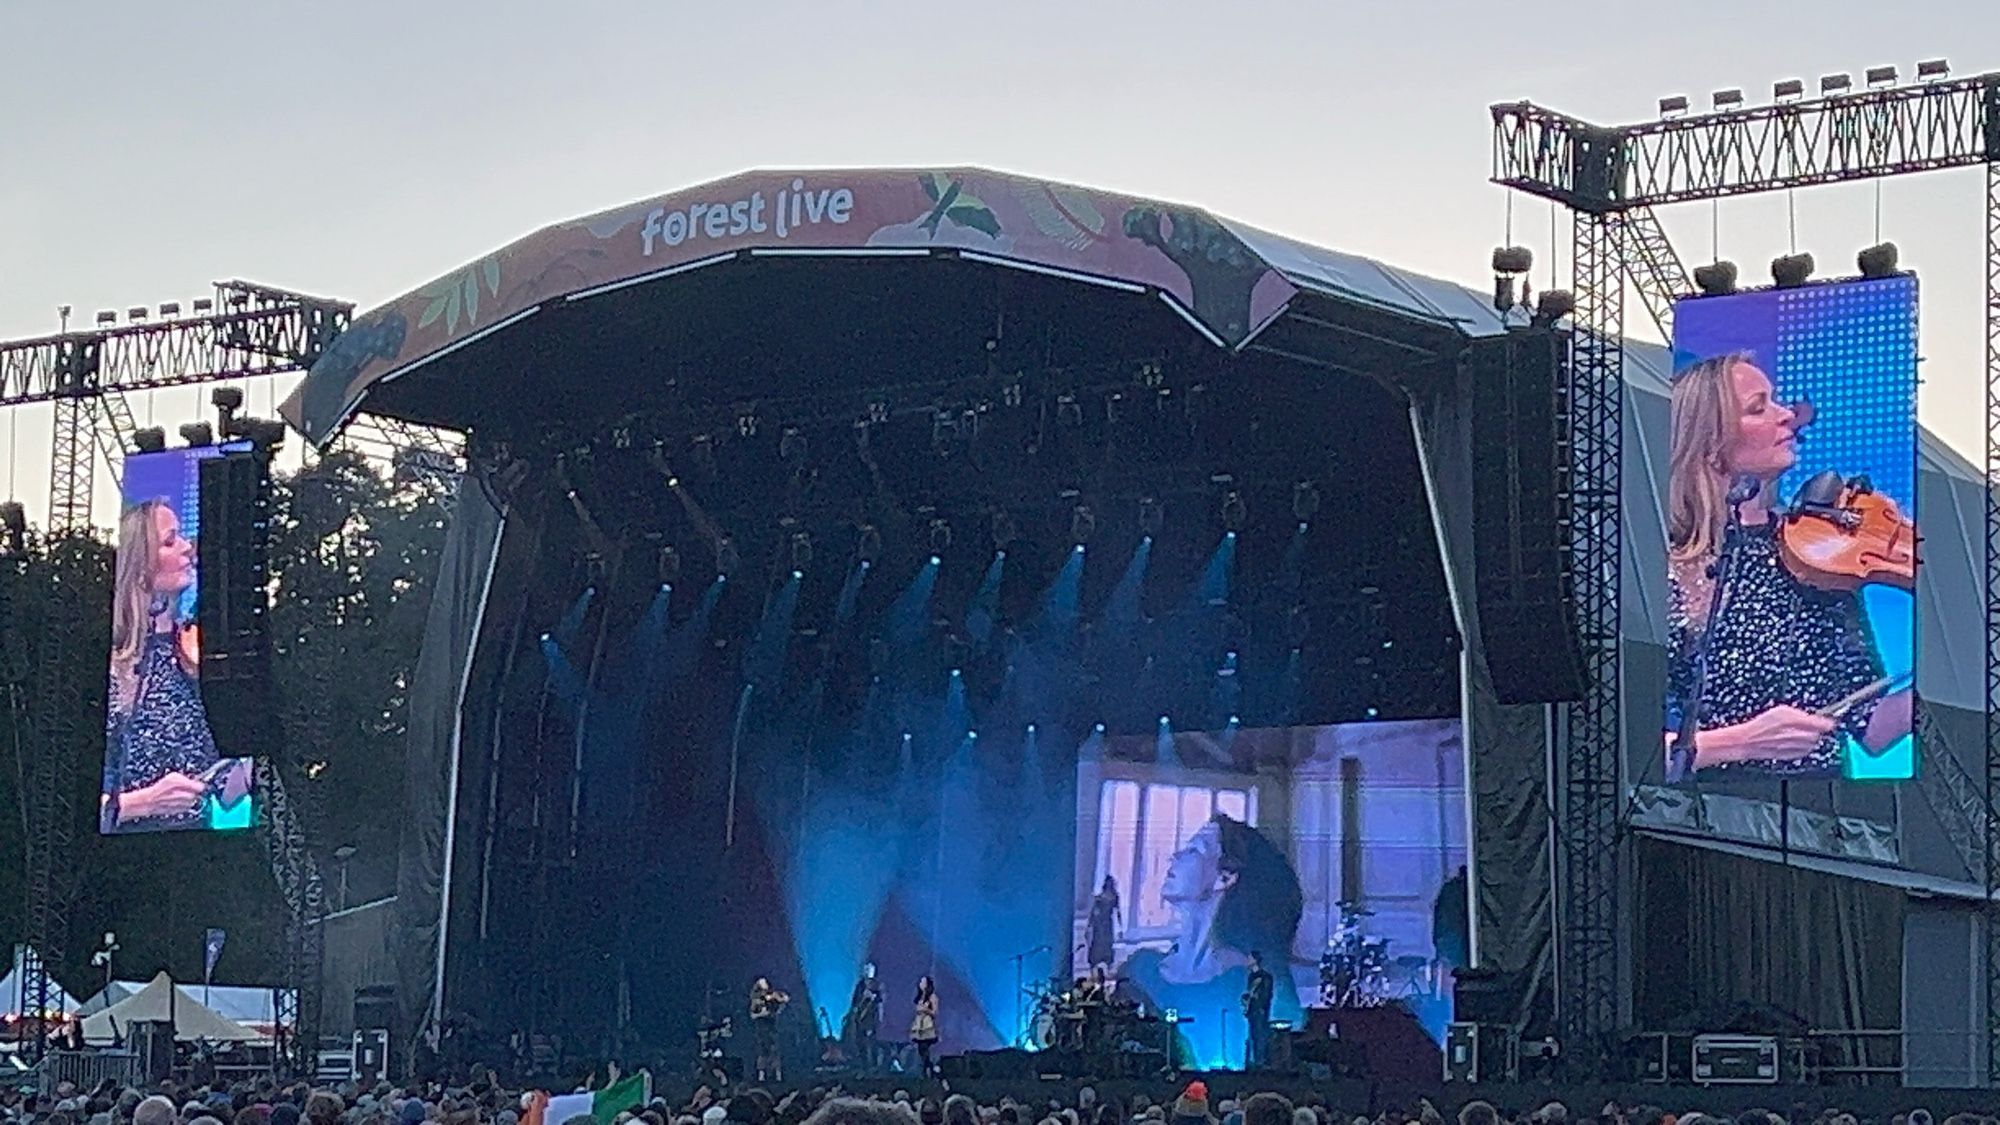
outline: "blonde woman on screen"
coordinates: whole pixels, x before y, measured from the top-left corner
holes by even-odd
[[[179,596],[195,582],[194,544],[181,536],[178,515],[168,502],[154,498],[129,507],[121,517],[114,575],[110,669],[106,726],[107,754],[101,801],[101,827],[105,832],[202,826],[209,793],[234,801],[248,789],[247,760],[223,761],[210,731],[195,676],[200,658],[195,627],[179,620]]]
[[[1800,414],[1780,401],[1770,377],[1745,353],[1703,359],[1678,373],[1672,385],[1667,509],[1669,572],[1667,721],[1667,780],[1679,781],[1696,771],[1753,771],[1790,777],[1836,777],[1841,771],[1841,733],[1851,735],[1871,750],[1882,750],[1911,728],[1911,698],[1907,689],[1879,696],[1866,690],[1883,682],[1881,665],[1856,593],[1807,586],[1787,570],[1779,553],[1777,480],[1795,463]],[[1741,527],[1735,571],[1720,622],[1708,621],[1718,564],[1729,524],[1733,488]],[[1698,708],[1698,730],[1692,748],[1677,745],[1689,708]],[[1697,656],[1707,638],[1706,684],[1697,700]]]

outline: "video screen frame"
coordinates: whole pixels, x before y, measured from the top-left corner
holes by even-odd
[[[254,823],[253,760],[247,757],[225,757],[218,749],[200,689],[199,576],[200,462],[229,452],[225,446],[199,446],[128,455],[123,464],[113,569],[111,630],[99,827],[102,834],[243,829]]]
[[[1913,727],[1915,638],[1918,282],[1911,274],[1683,299],[1676,307],[1666,496],[1667,683],[1663,735],[1665,780],[1670,784],[1746,780],[1899,780],[1913,777],[1918,764]]]

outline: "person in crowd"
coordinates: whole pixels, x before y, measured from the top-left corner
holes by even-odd
[[[933,1052],[939,1039],[939,1003],[932,976],[926,974],[919,979],[913,1002],[914,1011],[909,1036],[919,1053],[920,1073],[927,1077],[935,1075]]]
[[[1705,358],[1678,372],[1672,383],[1667,501],[1668,581],[1668,673],[1665,741],[1668,781],[1679,781],[1698,771],[1749,769],[1791,777],[1835,777],[1841,773],[1843,733],[1878,753],[1911,730],[1912,698],[1908,686],[1891,692],[1857,593],[1812,585],[1786,565],[1780,545],[1781,506],[1775,483],[1795,463],[1800,411],[1781,402],[1768,374],[1745,352]],[[1735,543],[1721,617],[1709,621],[1725,541]]]
[[[1252,1094],[1245,1102],[1243,1108],[1243,1125],[1297,1125],[1295,1118],[1296,1108],[1291,1100],[1279,1094],[1268,1092]]]
[[[1172,1125],[1216,1125],[1216,1120],[1210,1113],[1208,1088],[1205,1082],[1196,1079],[1188,1084],[1174,1103],[1171,1118]]]
[[[182,594],[195,582],[195,545],[180,534],[180,521],[173,506],[162,499],[149,499],[127,509],[121,517],[113,580],[112,637],[106,721],[107,754],[100,804],[101,831],[196,827],[204,824],[209,797],[233,804],[249,790],[248,760],[223,761],[215,744],[197,684],[199,649],[196,627],[182,619]]]

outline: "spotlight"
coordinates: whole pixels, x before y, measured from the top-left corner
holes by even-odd
[[[1694,279],[1697,287],[1704,296],[1726,295],[1737,291],[1738,269],[1734,262],[1720,260],[1713,263],[1697,267],[1694,271]]]
[[[1942,58],[1938,58],[1919,62],[1916,69],[1916,75],[1919,80],[1934,80],[1946,78],[1951,73],[1948,61]]]
[[[1683,95],[1673,95],[1659,98],[1658,103],[1659,115],[1664,118],[1685,114],[1689,108],[1690,103],[1689,98]]]
[[[681,559],[677,549],[671,545],[665,545],[658,549],[656,567],[657,576],[663,585],[670,585],[678,582],[681,574]]]
[[[1026,726],[1026,733],[1032,735],[1036,733],[1037,729],[1036,724],[1031,723]]]
[[[1288,612],[1286,623],[1287,635],[1291,645],[1294,649],[1302,648],[1310,633],[1311,623],[1309,614],[1304,605],[1296,605]]]
[[[1775,82],[1773,86],[1773,99],[1780,102],[1796,101],[1804,96],[1804,84],[1802,80],[1796,79],[1788,79]]]
[[[1772,260],[1771,267],[1772,278],[1779,288],[1799,287],[1805,284],[1813,272],[1815,265],[1814,259],[1810,253],[1799,253],[1780,256]]]
[[[813,544],[810,534],[805,532],[797,532],[790,539],[790,557],[795,576],[810,565],[813,557]]]
[[[807,454],[808,446],[806,438],[798,426],[786,426],[782,433],[779,445],[779,452],[781,459],[789,463],[803,462]]]
[[[1864,73],[1864,81],[1869,87],[1874,88],[1892,86],[1898,81],[1898,69],[1895,65],[1868,67]]]
[[[1071,428],[1081,427],[1082,421],[1082,413],[1080,404],[1074,394],[1066,393],[1057,397],[1056,420],[1060,426]]]
[[[179,435],[185,444],[192,447],[202,447],[214,445],[214,432],[210,424],[206,422],[183,423],[178,428]]]
[[[690,443],[689,460],[695,479],[703,481],[714,481],[718,475],[714,440],[710,435],[702,434],[694,437]]]
[[[953,540],[952,530],[948,522],[941,518],[935,518],[930,521],[928,533],[928,544],[935,555],[940,555],[949,549]]]
[[[1576,303],[1573,293],[1565,289],[1547,289],[1539,294],[1536,312],[1533,318],[1534,325],[1538,327],[1551,327],[1574,311]]]
[[[738,548],[731,537],[723,536],[718,539],[716,545],[716,567],[718,580],[724,580],[741,568],[741,556]]]
[[[1822,76],[1819,82],[1820,94],[1825,97],[1849,91],[1852,86],[1851,76],[1845,73]]]
[[[1239,491],[1231,490],[1225,494],[1222,504],[1221,513],[1225,528],[1228,532],[1238,532],[1242,529],[1247,519],[1247,507]]]
[[[872,564],[880,555],[883,545],[881,533],[871,524],[861,524],[859,530],[856,551],[857,559],[864,564]]]
[[[1318,512],[1321,502],[1321,497],[1315,483],[1309,480],[1305,480],[1295,483],[1292,500],[1292,513],[1301,524],[1308,522]]]
[[[1230,715],[1227,721],[1227,725],[1231,727],[1236,727],[1240,726],[1240,717],[1236,715]]]
[[[244,397],[241,388],[230,386],[216,387],[211,394],[211,404],[219,411],[225,414],[232,414],[243,407]]]
[[[1170,721],[1169,716],[1162,714],[1158,720],[1158,725],[1162,727],[1166,727],[1170,725]]]
[[[1712,107],[1716,110],[1732,109],[1741,106],[1745,100],[1743,92],[1740,88],[1729,88],[1713,92],[1711,97]]]
[[[26,548],[26,524],[24,507],[20,502],[11,500],[0,503],[0,538],[4,538],[4,542],[0,544],[8,554],[21,554]]]
[[[1899,257],[1898,247],[1892,242],[1885,242],[1864,249],[1857,254],[1858,267],[1863,277],[1871,279],[1887,278],[1896,275]]]
[[[1150,538],[1157,536],[1163,527],[1164,513],[1160,501],[1152,496],[1139,500],[1138,525],[1143,537]]]
[[[1100,722],[1094,725],[1094,733],[1102,735],[1106,731],[1106,727],[1104,723]]]
[[[1018,538],[1018,529],[1015,521],[1010,512],[1003,509],[996,509],[991,517],[991,533],[996,549],[1003,552]]]
[[[113,310],[101,310],[95,314],[95,322],[97,326],[115,325],[117,321],[117,313]]]
[[[166,435],[163,428],[155,426],[135,430],[132,438],[135,449],[139,452],[158,452],[166,449]]]
[[[1079,546],[1087,542],[1095,532],[1097,523],[1093,510],[1086,504],[1078,504],[1073,508],[1070,529],[1072,541]]]

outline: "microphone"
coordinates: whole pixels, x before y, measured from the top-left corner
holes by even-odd
[[[1761,491],[1761,482],[1756,477],[1748,475],[1738,475],[1733,479],[1725,501],[1734,508],[1757,497]]]
[[[1802,399],[1788,405],[1793,415],[1792,428],[1795,434],[1803,430],[1813,422],[1816,417],[1816,408],[1810,400]]]

